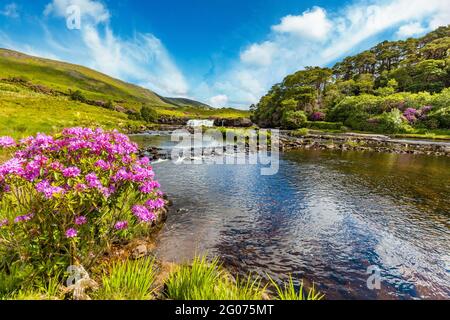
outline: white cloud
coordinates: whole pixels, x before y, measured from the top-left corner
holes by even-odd
[[[253,44],[241,53],[240,59],[244,62],[249,64],[260,65],[268,65],[272,62],[272,58],[277,49],[275,44],[269,41],[266,41],[260,44]]]
[[[228,97],[225,95],[219,95],[212,97],[210,100],[210,104],[215,107],[223,107],[227,106],[228,102]]]
[[[111,16],[106,6],[102,2],[91,0],[54,0],[44,9],[44,15],[65,18],[67,6],[79,5],[82,19],[80,32],[65,30],[70,39],[64,38],[64,47],[55,39],[50,31],[45,28],[45,38],[51,47],[73,62],[79,63],[120,79],[138,84],[155,91],[159,94],[174,96],[186,96],[188,92],[188,85],[182,73],[178,68],[163,44],[158,38],[151,34],[136,33],[133,38],[123,39],[115,35],[109,24]],[[71,43],[71,51],[65,48]],[[68,55],[68,51],[76,54]]]
[[[282,18],[279,24],[274,25],[263,41],[251,44],[240,54],[239,59],[232,63],[227,72],[217,74],[214,80],[202,85],[202,89],[194,92],[203,95],[215,96],[219,92],[228,96],[230,105],[245,108],[259,100],[270,88],[274,84],[281,81],[286,75],[311,65],[325,66],[348,54],[356,53],[380,41],[376,36],[388,31],[393,32],[401,30],[403,38],[408,33],[418,33],[427,32],[441,25],[446,25],[450,23],[450,2],[439,0],[361,0],[333,12],[328,12],[321,8],[315,7],[298,15],[289,15]]]
[[[16,3],[9,3],[11,4],[6,4],[2,10],[0,10],[0,15],[1,15],[12,18],[19,18],[20,15],[19,14],[18,7]]]
[[[77,6],[80,8],[81,18],[83,22],[92,23],[92,22],[96,24],[104,22],[108,22],[110,18],[110,14],[106,6],[102,2],[94,0],[53,0],[51,3],[47,4],[44,11],[44,15],[48,16],[53,15],[57,17],[66,17],[66,11],[69,6]]]
[[[406,38],[422,34],[427,30],[418,22],[414,22],[412,23],[406,24],[401,26],[396,33],[397,37],[402,38]]]
[[[328,35],[330,30],[332,27],[332,23],[328,19],[325,10],[319,7],[315,7],[311,10],[306,11],[300,15],[289,15],[282,18],[280,24],[272,26],[272,30],[282,33],[287,33],[315,40],[323,40]]]

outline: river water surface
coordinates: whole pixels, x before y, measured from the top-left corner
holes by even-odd
[[[445,157],[353,152],[303,150],[281,154],[279,173],[272,176],[262,176],[258,165],[175,164],[171,161],[154,164],[154,169],[163,190],[174,203],[167,222],[159,238],[158,255],[165,261],[181,262],[203,253],[220,257],[227,268],[243,274],[250,272],[264,277],[268,274],[278,280],[286,280],[289,274],[309,284],[313,282],[330,299],[400,299],[423,298],[450,299],[450,159]],[[132,137],[142,146],[171,147],[169,135],[143,135]],[[367,285],[369,265],[381,271],[380,289],[369,289]]]

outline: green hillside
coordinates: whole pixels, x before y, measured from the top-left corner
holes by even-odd
[[[146,103],[156,106],[165,106],[168,104],[162,101],[156,94],[151,91],[113,78],[85,67],[41,58],[34,57],[10,50],[0,49],[0,78],[5,78],[18,77],[29,81],[35,84],[43,85],[54,90],[66,93],[70,90],[80,90],[87,99],[107,101],[109,100],[122,101],[126,101],[127,106],[131,107]]]
[[[330,68],[310,67],[287,76],[281,83],[274,85],[256,106],[252,106],[253,120],[261,126],[294,129],[303,127],[323,129],[368,131],[373,132],[411,134],[436,132],[450,135],[450,26],[439,28],[420,38],[412,38],[402,41],[385,41],[368,50],[356,55],[347,57]]]
[[[211,117],[234,118],[248,116],[248,112],[232,109],[215,109],[200,102],[182,98],[165,98],[147,89],[115,79],[111,77],[85,67],[26,55],[15,51],[0,49],[0,135],[10,135],[16,137],[20,137],[38,132],[54,132],[66,126],[82,125],[99,126],[128,130],[150,125],[129,115],[138,114],[142,106],[147,106],[156,112],[157,117],[207,118]]]

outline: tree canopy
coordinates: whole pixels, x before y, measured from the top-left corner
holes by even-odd
[[[401,111],[407,104],[428,103],[436,103],[436,113],[438,108],[450,108],[450,103],[447,102],[448,89],[442,98],[436,97],[450,86],[450,26],[445,26],[437,29],[420,38],[414,38],[398,41],[384,41],[372,48],[356,55],[347,57],[335,64],[332,68],[308,67],[285,77],[281,83],[275,84],[256,106],[252,106],[253,116],[253,121],[263,127],[287,127],[285,119],[290,118],[294,112],[301,111],[310,116],[315,112],[323,112],[328,115],[333,114],[333,110],[345,101],[346,97],[357,97],[351,100],[360,105],[369,101],[377,101],[377,106],[364,111],[367,117],[379,115],[397,108]],[[365,119],[362,115],[363,110],[358,109],[359,116],[354,118]],[[430,93],[429,100],[423,99],[423,93]],[[328,120],[333,120],[331,116],[326,116]],[[338,119],[344,122],[349,119]],[[418,102],[411,103],[416,98]],[[288,122],[291,128],[293,122]]]

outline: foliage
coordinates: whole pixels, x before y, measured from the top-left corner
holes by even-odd
[[[306,127],[310,129],[323,130],[341,130],[344,125],[342,122],[329,122],[321,121],[317,121],[315,122],[308,122],[306,123]]]
[[[0,138],[0,146],[13,152],[13,157],[0,166],[0,237],[2,244],[1,249],[10,255],[16,253],[22,260],[32,263],[38,273],[54,274],[72,264],[80,263],[89,267],[96,259],[113,241],[131,236],[141,230],[146,231],[164,204],[148,158],[137,157],[137,145],[130,142],[128,137],[115,131],[104,131],[100,129],[76,128],[63,129],[61,134],[50,136],[42,134],[24,139],[17,143],[10,137]]]
[[[291,132],[291,135],[297,137],[301,137],[305,136],[309,134],[309,129],[305,128],[300,128],[302,129],[295,130]]]
[[[447,107],[439,109],[434,112],[430,113],[429,118],[430,121],[435,121],[432,123],[439,123],[439,127],[442,128],[450,128],[450,106]]]
[[[278,300],[322,300],[325,296],[316,290],[314,284],[305,294],[304,285],[302,281],[298,290],[296,290],[292,276],[289,277],[289,282],[282,287],[279,286],[270,276],[269,278],[272,284],[276,290],[278,296]]]
[[[177,270],[170,274],[166,284],[166,295],[168,299],[183,300],[254,300],[261,299],[265,289],[261,287],[260,281],[256,280],[252,280],[250,276],[246,280],[238,279],[234,281],[222,270],[218,259],[214,259],[210,262],[206,261],[206,257],[196,257],[191,266],[183,265]]]
[[[82,102],[86,102],[86,99],[79,89],[74,91],[70,91],[70,96],[71,100]]]
[[[410,126],[406,122],[402,114],[398,109],[391,110],[393,111],[383,113],[379,118],[379,122],[378,131],[382,132],[391,133],[401,133],[411,131]]]
[[[157,111],[158,115],[197,118],[206,118],[213,117],[230,118],[249,117],[249,112],[230,108],[215,109],[198,102],[187,99],[169,99],[161,97],[153,92],[138,86],[121,81],[82,66],[29,56],[21,53],[0,48],[0,120],[5,116],[2,111],[6,100],[10,110],[12,108],[15,121],[12,125],[26,128],[31,125],[37,129],[31,128],[27,130],[27,134],[34,134],[38,132],[52,133],[68,126],[87,125],[87,121],[94,122],[97,126],[102,124],[106,128],[112,128],[110,123],[141,125],[127,120],[126,110],[130,110],[138,114],[143,104]],[[13,134],[5,130],[13,131],[12,126],[0,124],[0,134]],[[116,103],[116,109],[123,112],[112,111],[111,101]],[[27,121],[30,114],[34,119],[30,119],[35,121]],[[104,118],[108,118],[108,123],[104,124]],[[95,103],[87,106],[86,102]],[[106,113],[105,108],[111,111]],[[59,127],[54,130],[53,126]]]
[[[122,131],[135,130],[143,126],[142,122],[128,120],[126,114],[115,111],[89,105],[76,101],[71,100],[67,97],[47,95],[33,92],[16,84],[2,83],[0,80],[0,135],[7,135],[17,138],[21,138],[41,132],[52,134],[56,133],[67,127],[79,126],[98,127],[102,127],[105,129],[111,129],[116,128]]]
[[[284,112],[281,123],[284,128],[291,129],[296,129],[302,127],[307,121],[307,117],[304,111],[290,111],[292,110]]]
[[[313,121],[324,121],[326,116],[323,112],[313,112],[310,116],[310,120]]]
[[[151,108],[147,106],[143,106],[140,111],[140,115],[143,120],[150,123],[155,122],[157,121],[158,117],[158,115],[156,111]]]
[[[396,109],[403,111],[408,108],[420,109],[425,106],[432,106],[434,116],[430,119],[421,118],[409,122],[416,127],[449,128],[445,116],[445,112],[437,112],[438,109],[445,108],[450,105],[450,47],[450,26],[441,27],[419,39],[409,39],[405,41],[383,42],[357,55],[345,58],[331,69],[327,68],[309,67],[288,76],[280,83],[273,86],[254,108],[253,121],[263,127],[273,127],[286,126],[283,122],[287,113],[299,110],[305,111],[314,122],[319,113],[326,114],[326,121],[341,122],[355,130],[381,131],[383,127],[376,127],[376,122],[368,121]],[[296,128],[295,124],[285,127]]]
[[[144,259],[119,261],[115,262],[108,266],[108,271],[102,275],[102,287],[99,291],[95,293],[95,298],[101,300],[149,300],[152,298],[153,286],[156,276],[155,259],[145,258]]]
[[[26,281],[29,281],[29,278],[32,272],[31,266],[18,262],[14,262],[16,263],[10,264],[7,269],[4,267],[0,269],[3,272],[0,272],[0,298],[6,297],[13,292],[19,291]]]

